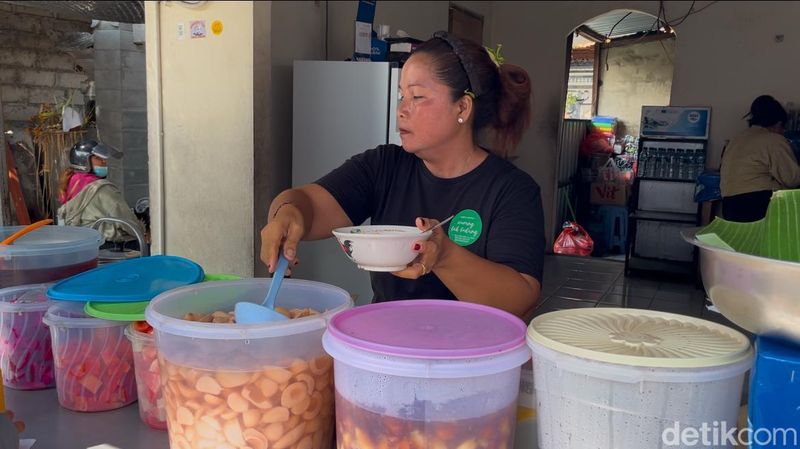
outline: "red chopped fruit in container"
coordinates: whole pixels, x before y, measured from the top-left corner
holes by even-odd
[[[139,405],[140,418],[150,427],[163,430],[167,430],[166,415],[162,390],[159,365],[152,327],[144,321],[132,322],[125,332],[132,345]]]
[[[44,314],[52,304],[46,297],[47,284],[39,284],[13,287],[0,290],[0,367],[2,371],[4,385],[12,389],[29,390],[49,388],[55,386],[54,369],[49,329],[42,321]]]
[[[50,307],[43,321],[50,326],[55,367],[57,392],[60,404],[64,407],[75,411],[90,412],[116,409],[132,403],[137,399],[131,342],[124,335],[124,330],[128,323],[103,320],[87,316],[83,311],[84,304],[79,302],[62,302]]]
[[[203,268],[190,260],[178,257],[161,255],[127,260],[104,266],[59,282],[48,290],[48,297],[59,302],[48,310],[45,321],[51,328],[56,368],[56,378],[60,403],[67,408],[83,411],[108,410],[129,404],[137,399],[134,353],[131,342],[125,335],[125,330],[143,313],[148,301],[157,295],[175,288],[200,282],[203,278]],[[147,362],[150,367],[155,356],[149,352]]]

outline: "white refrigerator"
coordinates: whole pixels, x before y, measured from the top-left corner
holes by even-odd
[[[298,186],[313,182],[340,165],[352,156],[382,144],[393,143],[401,145],[396,123],[397,92],[400,70],[385,62],[294,61],[293,77],[293,105],[292,186]],[[294,271],[293,278],[314,280],[341,287],[356,297],[358,305],[370,303],[373,295],[368,272],[360,270],[347,258],[333,238],[320,241],[300,243],[298,253],[301,263]]]

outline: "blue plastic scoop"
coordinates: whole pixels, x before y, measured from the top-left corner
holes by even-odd
[[[278,262],[267,295],[263,304],[257,304],[249,302],[240,302],[236,303],[234,312],[237,324],[255,324],[275,321],[288,320],[288,317],[274,310],[276,298],[284,277],[289,262],[280,251]]]

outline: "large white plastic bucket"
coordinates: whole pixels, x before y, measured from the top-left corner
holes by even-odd
[[[542,315],[529,326],[528,343],[532,350],[539,444],[542,449],[634,449],[672,447],[679,448],[692,447],[690,439],[681,437],[685,430],[690,437],[694,429],[736,427],[744,378],[752,363],[752,353],[746,336],[718,324],[673,314],[629,309],[589,309],[585,311],[571,310]],[[581,338],[593,332],[601,336],[607,329],[592,330],[592,326],[604,327],[605,323],[612,323],[613,337],[587,339],[585,345]],[[549,324],[551,329],[558,327],[563,338],[551,339],[536,330]],[[684,340],[668,348],[662,348],[670,337]],[[704,334],[710,339],[718,339],[719,343],[708,340],[693,345],[692,340],[702,339]],[[569,328],[569,323],[580,323],[587,331]],[[657,323],[660,328],[648,330],[643,323]],[[721,442],[715,448],[730,447]]]

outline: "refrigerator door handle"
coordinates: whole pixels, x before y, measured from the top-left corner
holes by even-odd
[[[399,90],[399,83],[401,72],[400,68],[390,68],[389,87],[389,108],[388,115],[387,138],[387,143],[391,144],[402,145],[397,122],[397,114]]]

